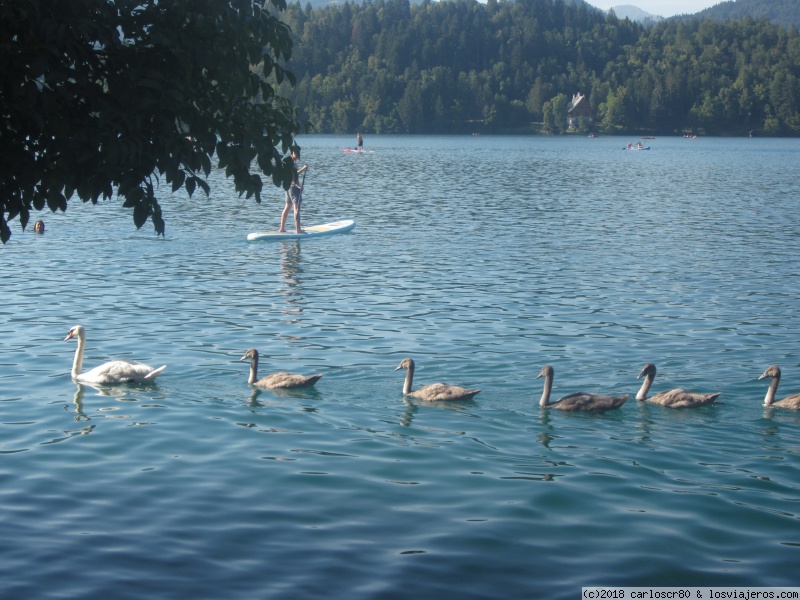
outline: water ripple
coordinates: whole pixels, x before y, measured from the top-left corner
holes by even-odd
[[[0,360],[0,495],[4,593],[10,597],[197,597],[494,598],[500,588],[506,598],[573,598],[582,585],[793,586],[800,540],[795,534],[800,500],[800,414],[762,407],[766,384],[756,379],[770,363],[784,366],[783,393],[800,389],[799,326],[794,318],[800,285],[792,243],[800,223],[794,170],[800,148],[796,140],[655,140],[649,153],[621,153],[622,139],[374,137],[371,153],[349,157],[340,150],[350,142],[334,136],[308,136],[302,143],[309,165],[304,222],[354,217],[359,224],[351,234],[301,242],[247,244],[246,232],[277,225],[283,194],[267,192],[261,205],[238,197],[220,172],[213,172],[210,200],[165,196],[166,240],[131,228],[130,215],[111,202],[45,215],[47,235],[17,231],[0,253],[4,273]],[[634,394],[641,365],[653,361],[660,367],[654,390],[682,387],[723,392],[721,405],[681,412],[630,400],[620,411],[603,415],[566,414],[539,408],[541,366],[556,366],[555,395],[581,390]],[[77,387],[68,378],[75,347],[62,341],[70,325],[88,326],[87,366],[120,356],[169,366],[155,386]],[[441,381],[482,389],[472,402],[453,406],[404,402],[398,362],[408,355],[417,360],[416,385]],[[261,371],[323,372],[314,390],[251,390],[241,355],[250,346],[261,350]]]

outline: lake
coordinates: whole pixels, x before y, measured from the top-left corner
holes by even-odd
[[[349,234],[287,242],[246,242],[246,233],[278,226],[283,192],[266,185],[262,203],[238,197],[222,173],[211,173],[211,196],[161,193],[167,236],[156,237],[149,222],[138,232],[119,201],[84,206],[76,199],[64,214],[42,213],[44,236],[12,223],[12,238],[0,251],[2,286],[0,370],[0,574],[5,598],[383,599],[578,598],[581,586],[796,586],[800,546],[800,412],[763,408],[768,382],[757,378],[772,363],[784,369],[778,397],[800,391],[800,281],[796,239],[800,224],[800,139],[656,138],[648,151],[623,151],[628,138],[365,136],[365,154],[342,153],[356,138],[318,135],[299,139],[308,165],[302,218],[305,226],[352,217],[358,226]],[[87,327],[86,368],[120,357],[168,366],[153,386],[77,386],[69,376],[76,344],[63,338],[76,323]],[[633,395],[622,408],[600,415],[540,409],[541,367],[555,368],[554,397],[581,390]],[[719,405],[677,411],[636,401],[637,375],[647,361],[659,366],[652,392],[678,387],[721,394]],[[406,356],[416,360],[415,386],[441,381],[482,390],[472,401],[444,405],[404,401],[399,363]],[[324,375],[312,390],[251,390],[242,354],[253,346],[261,352],[260,376],[279,371]]]

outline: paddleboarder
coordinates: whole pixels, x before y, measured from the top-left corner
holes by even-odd
[[[289,188],[285,193],[285,206],[282,212],[280,223],[279,233],[285,233],[285,224],[290,208],[294,208],[295,231],[299,234],[305,232],[301,229],[300,222],[300,213],[302,201],[302,195],[303,185],[298,179],[298,175],[305,172],[308,167],[307,163],[300,166],[300,147],[295,144],[292,148],[293,167],[292,172],[292,182]]]
[[[363,140],[362,136],[359,131],[357,134],[357,150],[360,152],[364,151],[363,150]]]

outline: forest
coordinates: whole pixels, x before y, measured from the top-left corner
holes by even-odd
[[[800,29],[800,4],[795,0],[727,0],[691,15],[682,15],[678,18],[694,18],[692,17],[711,18],[717,20],[732,20],[741,19],[749,16],[756,18],[766,18],[773,22],[787,27],[791,25]]]
[[[617,133],[800,136],[800,36],[796,28],[777,25],[762,17],[720,21],[707,18],[672,19],[645,26],[584,4],[553,0],[446,0],[413,4],[406,0],[368,0],[363,3],[332,4],[321,8],[289,4],[281,19],[291,27],[294,43],[289,69],[296,75],[296,87],[285,84],[279,90],[299,108],[311,131],[327,133],[583,133],[590,132]],[[581,118],[572,130],[567,130],[567,111],[571,98],[578,93],[585,96],[592,110],[591,118]]]

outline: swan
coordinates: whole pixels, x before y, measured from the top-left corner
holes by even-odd
[[[621,407],[631,395],[610,396],[581,392],[568,395],[550,404],[549,400],[554,376],[554,370],[552,366],[546,365],[541,370],[537,378],[545,377],[543,393],[540,402],[540,406],[567,411],[596,412],[602,412]]]
[[[688,392],[680,388],[674,389],[656,394],[648,398],[647,394],[656,376],[656,366],[652,363],[646,363],[637,377],[639,379],[645,377],[641,387],[636,396],[636,401],[645,401],[649,403],[675,409],[696,407],[714,403],[717,398],[721,395],[721,392],[706,394]]]
[[[311,387],[323,376],[320,374],[311,376],[307,376],[288,373],[283,372],[269,375],[259,380],[257,378],[257,373],[259,358],[259,354],[256,349],[252,348],[246,351],[240,361],[250,359],[250,372],[248,384],[262,388],[271,389],[284,388],[282,389]]]
[[[469,400],[479,393],[480,389],[468,389],[443,383],[436,383],[424,386],[416,391],[411,391],[415,367],[414,361],[410,358],[403,359],[395,370],[406,369],[407,371],[403,388],[403,394],[427,401],[452,401]]]
[[[79,324],[70,329],[64,340],[65,342],[73,338],[77,338],[77,345],[71,373],[73,379],[79,382],[91,384],[138,383],[152,382],[167,366],[163,365],[157,369],[139,362],[122,359],[107,362],[81,374],[85,348],[86,337],[85,328]]]
[[[759,380],[771,377],[772,379],[764,401],[764,406],[769,407],[771,406],[796,410],[800,410],[800,393],[793,394],[779,401],[775,401],[775,396],[781,376],[781,369],[777,366],[772,364],[759,378]]]

